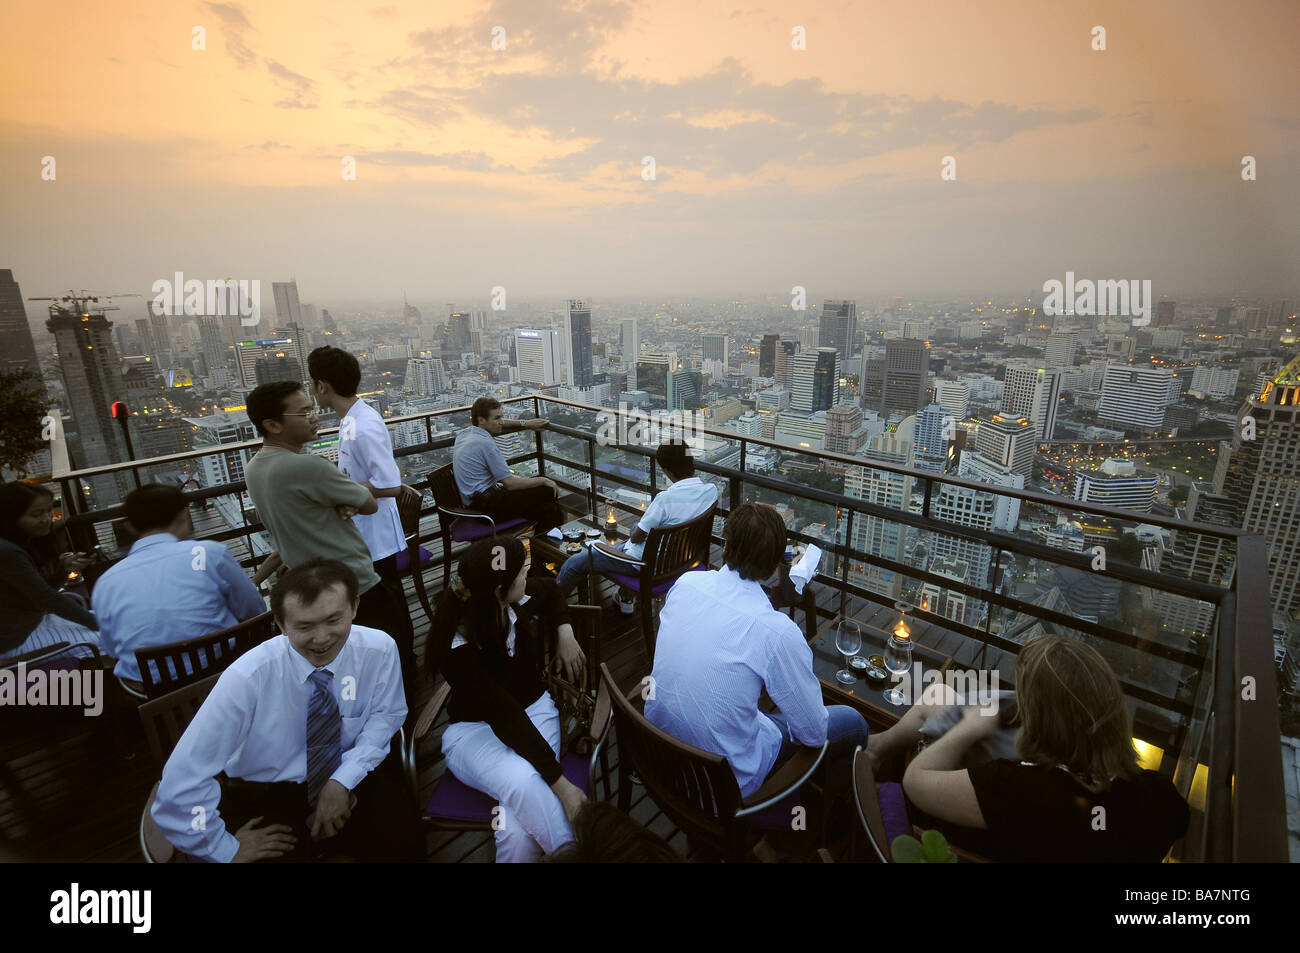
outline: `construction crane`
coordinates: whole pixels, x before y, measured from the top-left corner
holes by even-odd
[[[141,297],[135,293],[122,293],[103,295],[93,295],[83,288],[80,292],[70,290],[67,295],[55,297],[29,297],[28,301],[45,301],[54,302],[48,306],[51,317],[62,315],[88,317],[91,311],[101,312],[121,309],[113,304],[99,304],[101,298],[110,301],[116,297]]]

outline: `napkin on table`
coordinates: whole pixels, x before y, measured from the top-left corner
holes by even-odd
[[[790,577],[797,593],[802,595],[804,585],[811,580],[816,573],[822,554],[820,548],[813,544],[809,544],[801,559],[791,567]]]

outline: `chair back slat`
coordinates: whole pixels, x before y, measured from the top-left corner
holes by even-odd
[[[463,504],[455,480],[452,464],[449,463],[435,469],[429,476],[429,485],[434,498],[435,506],[440,510],[448,508],[462,508]]]
[[[740,826],[735,815],[741,804],[740,790],[730,766],[724,756],[704,751],[672,737],[648,721],[640,709],[640,687],[627,696],[620,692],[607,664],[601,664],[601,675],[611,700],[621,763],[624,759],[637,773],[650,796],[669,819],[693,841],[703,841],[724,854],[732,854]]]
[[[136,655],[146,698],[157,698],[223,670],[248,650],[274,636],[276,631],[272,612],[268,611],[231,627],[192,639],[136,650]]]
[[[405,539],[418,545],[419,539],[421,510],[423,509],[423,492],[418,500],[405,501],[405,494],[399,496],[398,511]],[[417,484],[413,487],[418,490],[422,490],[421,485]]]
[[[149,749],[155,760],[161,763],[165,761],[217,681],[219,674],[211,674],[178,690],[144,702],[138,709]]]
[[[712,543],[712,529],[716,506],[716,502],[706,512],[687,522],[652,529],[648,535],[644,550],[643,585],[656,586],[687,571],[708,566]]]

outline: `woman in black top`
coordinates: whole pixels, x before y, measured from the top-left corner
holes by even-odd
[[[943,830],[954,844],[995,860],[1033,862],[1159,862],[1188,827],[1189,809],[1168,778],[1140,767],[1127,706],[1117,678],[1098,652],[1082,642],[1046,635],[1029,642],[1019,654],[1016,671],[1016,699],[1020,727],[1015,741],[1020,760],[994,760],[962,770],[962,758],[975,742],[1000,730],[1000,718],[977,707],[966,708],[961,721],[911,761],[902,782],[912,823]]]
[[[502,811],[494,820],[497,862],[535,862],[573,839],[571,821],[586,799],[582,791],[563,776],[558,758],[561,736],[558,711],[546,688],[542,664],[545,638],[554,632],[557,658],[565,677],[580,683],[585,677],[585,661],[553,579],[527,578],[529,562],[524,545],[515,537],[493,536],[471,545],[459,562],[459,582],[441,594],[430,632],[429,666],[443,672],[452,689],[447,711],[452,722],[443,734],[442,745],[448,768],[459,780],[495,798]]]
[[[89,560],[70,553],[54,557],[50,543],[52,524],[53,495],[46,489],[34,483],[13,482],[0,485],[0,658],[21,655],[58,642],[98,644],[97,622],[90,612],[71,598],[58,592],[50,583],[66,572],[85,568]]]

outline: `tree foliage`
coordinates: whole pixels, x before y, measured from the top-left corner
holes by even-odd
[[[46,445],[43,436],[43,419],[47,412],[40,378],[26,368],[13,371],[0,372],[0,468],[10,468],[24,476],[32,459]]]

